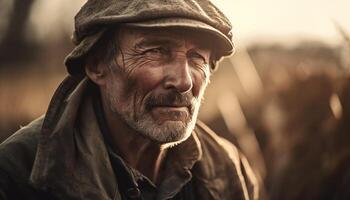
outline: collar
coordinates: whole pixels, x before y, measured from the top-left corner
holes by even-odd
[[[47,112],[39,139],[36,156],[31,174],[30,181],[33,186],[39,189],[46,190],[58,197],[58,199],[97,199],[108,200],[118,198],[117,185],[104,142],[98,127],[92,106],[91,99],[87,94],[89,83],[88,79],[76,80],[72,77],[68,77],[63,81],[61,85],[56,91]]]
[[[196,133],[193,131],[191,135],[188,139],[181,143],[169,149],[168,152],[165,165],[165,172],[162,180],[159,186],[159,191],[157,199],[169,199],[174,197],[181,189],[187,183],[192,179],[192,175],[191,170],[196,162],[202,158],[202,151],[201,144]]]

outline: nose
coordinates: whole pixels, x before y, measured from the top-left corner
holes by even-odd
[[[166,70],[166,75],[164,83],[166,89],[176,89],[178,92],[183,93],[187,92],[191,90],[193,86],[193,82],[190,69],[186,56],[178,56],[177,59],[174,59],[165,70]]]

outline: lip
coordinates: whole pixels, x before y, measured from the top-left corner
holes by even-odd
[[[184,111],[189,112],[189,110],[190,110],[188,106],[178,106],[170,105],[172,106],[166,105],[160,105],[156,106],[153,106],[152,109],[159,109],[173,111]]]
[[[164,109],[175,110],[173,111],[177,110],[182,111],[180,110],[185,110],[189,112],[190,110],[190,105],[155,105],[151,107],[153,108],[152,109],[158,108],[160,109]]]
[[[188,118],[190,114],[190,110],[189,109],[187,106],[167,106],[161,105],[163,106],[156,106],[152,107],[152,113],[155,118],[161,121],[186,121]]]

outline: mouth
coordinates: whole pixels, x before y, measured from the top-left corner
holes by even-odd
[[[188,112],[190,112],[192,107],[192,105],[191,104],[177,103],[173,103],[171,104],[154,104],[149,106],[150,110],[154,109],[155,108],[159,108],[175,110],[181,110],[185,108],[186,108]]]
[[[154,105],[156,106],[152,106],[151,112],[153,117],[158,121],[159,120],[160,122],[169,121],[179,121],[186,122],[188,119],[190,115],[190,106],[184,105]]]
[[[159,106],[154,106],[153,109],[161,109],[171,111],[184,111],[189,112],[189,107],[187,106],[174,106],[163,105]]]

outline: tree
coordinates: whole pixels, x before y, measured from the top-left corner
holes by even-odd
[[[31,49],[33,45],[33,42],[27,40],[25,36],[25,32],[28,19],[32,6],[35,0],[13,0],[13,6],[10,12],[7,26],[4,31],[4,36],[0,42],[0,63],[10,63],[25,58],[30,57],[34,53]]]

